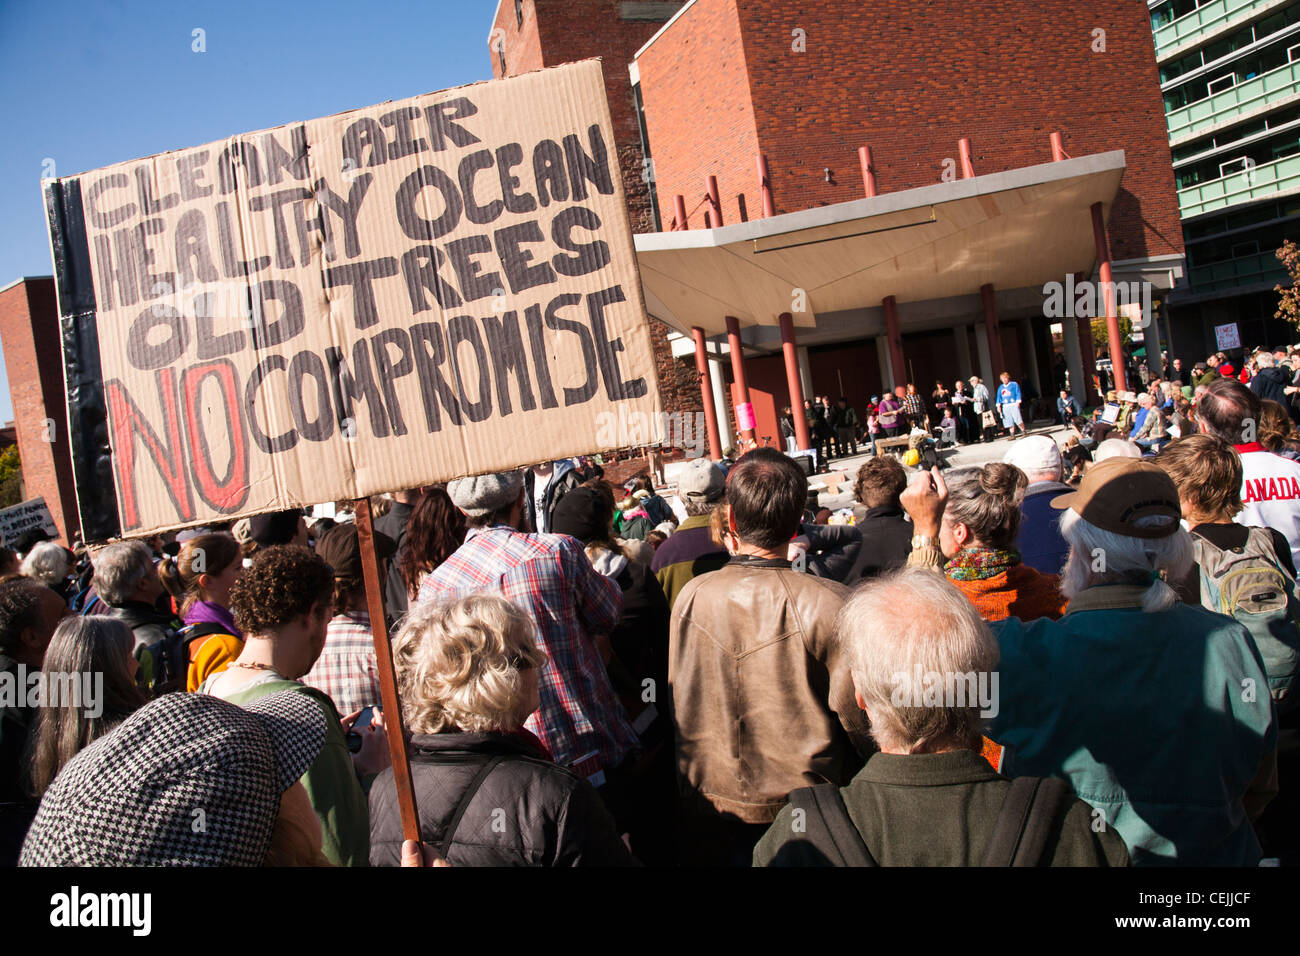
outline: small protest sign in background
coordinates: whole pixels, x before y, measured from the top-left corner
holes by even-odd
[[[59,534],[51,513],[43,497],[36,497],[0,511],[0,543],[11,548],[33,529],[38,529],[46,533],[51,538],[57,538]]]

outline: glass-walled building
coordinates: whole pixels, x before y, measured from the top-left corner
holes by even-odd
[[[1300,241],[1300,0],[1149,0],[1154,43],[1167,121],[1188,265],[1188,284],[1169,297],[1173,354],[1196,359],[1216,349],[1215,328],[1236,322],[1244,345],[1275,345],[1300,339],[1300,331],[1273,319],[1278,297],[1273,289],[1287,278],[1274,252],[1286,238]]]

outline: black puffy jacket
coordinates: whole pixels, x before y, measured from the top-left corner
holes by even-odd
[[[1272,400],[1281,405],[1285,409],[1289,408],[1290,401],[1284,389],[1291,384],[1292,376],[1289,369],[1272,366],[1260,370],[1251,381],[1249,387],[1262,399]]]
[[[572,771],[550,762],[521,739],[503,733],[446,733],[414,736],[409,749],[422,840],[437,847],[444,838],[459,803],[481,768],[494,757],[503,758],[482,781],[468,804],[444,856],[452,865],[495,867],[629,866],[637,864],[617,833],[614,821],[591,783]],[[391,767],[377,777],[370,789],[370,863],[375,866],[400,865],[402,831]]]

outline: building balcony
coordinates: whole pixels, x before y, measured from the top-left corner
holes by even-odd
[[[1189,51],[1211,38],[1224,28],[1252,15],[1279,5],[1279,0],[1212,0],[1193,11],[1163,25],[1153,31],[1156,57],[1158,61]]]
[[[1203,99],[1166,113],[1171,145],[1175,145],[1211,131],[1217,127],[1266,109],[1272,104],[1294,96],[1300,88],[1300,60],[1295,60],[1270,71],[1240,82]]]
[[[1268,283],[1272,284],[1285,283],[1287,279],[1286,271],[1273,252],[1269,251],[1205,265],[1192,267],[1189,271],[1191,294],[1197,295]]]
[[[1178,191],[1180,214],[1185,219],[1237,205],[1300,189],[1300,155],[1294,155],[1229,174],[1207,182],[1187,187]]]

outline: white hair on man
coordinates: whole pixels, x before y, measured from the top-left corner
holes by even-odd
[[[1264,368],[1274,367],[1276,363],[1275,354],[1265,351],[1261,351],[1253,358],[1258,368]]]
[[[1048,481],[1061,482],[1064,470],[1064,464],[1060,450],[1054,439],[1045,435],[1034,435],[1025,437],[1013,442],[1003,459],[1005,463],[1014,465],[1024,472],[1030,483]]]
[[[131,599],[140,585],[155,569],[153,556],[148,547],[140,540],[114,542],[98,550],[92,558],[94,573],[92,583],[96,594],[110,606],[118,607]]]
[[[1060,517],[1059,530],[1071,549],[1060,577],[1060,591],[1068,600],[1090,586],[1148,577],[1151,582],[1143,599],[1142,610],[1148,613],[1169,609],[1177,600],[1175,591],[1158,576],[1163,571],[1169,578],[1178,579],[1185,575],[1193,563],[1193,546],[1189,534],[1180,527],[1169,536],[1158,538],[1141,538],[1122,535],[1096,527],[1072,510],[1064,510]],[[1135,527],[1155,528],[1167,526],[1168,520],[1162,516],[1152,515],[1134,519]]]
[[[987,686],[999,660],[999,647],[989,628],[969,600],[942,575],[925,568],[905,568],[876,577],[859,587],[844,605],[837,618],[836,629],[849,660],[859,704],[869,713],[872,736],[883,751],[910,754],[931,753],[949,749],[979,749],[982,729],[978,688]],[[937,704],[926,705],[926,679],[939,681],[949,688],[961,687],[963,700],[947,697]]]
[[[20,569],[23,575],[51,586],[59,584],[67,577],[71,566],[67,550],[61,545],[52,541],[43,541],[33,546],[23,560]]]

